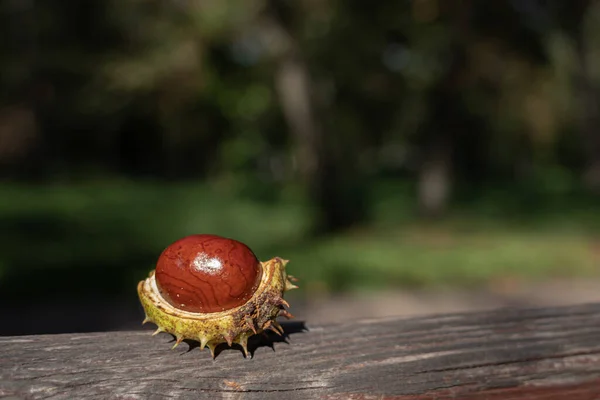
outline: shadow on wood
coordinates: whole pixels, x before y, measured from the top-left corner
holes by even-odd
[[[285,343],[289,344],[288,340],[291,335],[309,331],[304,321],[279,321],[285,332],[281,335],[277,335],[271,331],[265,331],[260,334],[250,337],[248,341],[248,351],[252,359],[256,350],[262,347],[268,347],[275,351],[274,343]],[[217,359],[222,352],[231,350],[238,351],[243,355],[244,353],[242,347],[238,344],[234,343],[232,346],[228,346],[226,343],[222,343],[215,348],[215,359]],[[182,341],[189,346],[185,354],[200,347],[200,342],[193,340],[186,339]],[[170,334],[171,338],[170,343],[175,343],[176,339],[174,335]]]

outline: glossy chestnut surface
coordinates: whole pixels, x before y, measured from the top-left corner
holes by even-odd
[[[214,235],[200,234],[185,237],[168,246],[159,257],[155,272],[156,283],[162,297],[173,306],[184,311],[202,313],[208,313],[224,311],[243,305],[250,299],[260,283],[262,270],[260,262],[249,247],[238,241]]]

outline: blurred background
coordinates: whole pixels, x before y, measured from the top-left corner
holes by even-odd
[[[291,260],[288,269],[299,278],[301,289],[290,293],[291,312],[311,324],[370,316],[407,315],[502,306],[570,303],[600,299],[600,2],[591,0],[296,0],[90,0],[67,3],[61,0],[0,0],[0,335],[138,329],[143,315],[137,299],[136,285],[152,269],[160,252],[174,240],[192,233],[215,233],[246,242],[263,261],[277,255]]]

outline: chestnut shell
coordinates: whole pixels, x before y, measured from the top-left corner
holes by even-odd
[[[294,317],[284,308],[290,305],[283,298],[284,292],[297,288],[293,283],[294,277],[287,274],[286,267],[288,260],[277,257],[264,262],[259,261],[258,286],[252,292],[249,299],[239,306],[213,312],[194,312],[176,307],[164,297],[165,288],[159,289],[155,270],[150,271],[148,278],[138,283],[137,292],[145,314],[143,323],[152,322],[158,326],[153,335],[163,332],[171,333],[176,339],[173,349],[185,339],[197,340],[200,344],[200,350],[208,347],[213,358],[216,354],[214,349],[221,344],[225,343],[231,346],[235,343],[241,346],[245,355],[249,356],[247,346],[248,338],[269,329],[279,335],[283,334],[283,328],[276,320],[279,315],[289,319]],[[241,257],[248,260],[253,257]]]
[[[247,302],[256,290],[260,282],[262,269],[259,261],[256,256],[248,246],[241,242],[231,239],[209,234],[199,234],[185,237],[173,243],[162,252],[157,263],[155,274],[157,286],[164,299],[171,305],[184,311],[208,313],[223,311],[237,307]]]

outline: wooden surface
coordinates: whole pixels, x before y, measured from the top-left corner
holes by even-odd
[[[289,335],[285,340],[272,336],[252,342],[253,358],[245,359],[239,349],[224,348],[213,361],[208,350],[199,351],[195,343],[182,343],[176,350],[169,350],[174,340],[165,333],[151,338],[149,331],[9,337],[0,337],[0,398],[19,399],[307,399],[438,399],[453,398],[476,399],[560,399],[577,400],[600,399],[600,304],[561,308],[534,310],[501,310],[491,313],[452,315],[410,319],[363,320],[340,325],[306,327],[300,322],[284,324]]]

